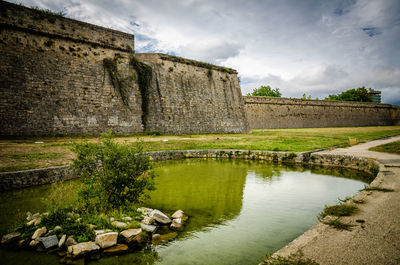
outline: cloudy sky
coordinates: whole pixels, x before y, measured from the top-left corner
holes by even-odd
[[[20,0],[15,2],[56,11],[64,11],[68,17],[135,34],[135,52],[161,52],[230,67],[239,70],[243,95],[262,85],[269,85],[274,88],[279,87],[284,97],[301,97],[303,93],[320,99],[347,89],[363,86],[381,90],[384,103],[400,104],[400,0],[113,0]]]

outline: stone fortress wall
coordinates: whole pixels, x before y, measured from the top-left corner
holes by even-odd
[[[132,35],[69,19],[1,1],[0,6],[0,97],[1,101],[0,110],[0,135],[6,136],[21,135],[76,134],[95,133],[102,132],[106,128],[110,128],[116,132],[125,133],[142,130],[140,104],[131,104],[135,108],[131,111],[124,107],[107,75],[103,63],[104,58],[112,57],[117,53],[127,57],[134,48],[134,36]],[[131,101],[140,101],[140,94],[136,84],[132,83],[134,88],[129,96]]]
[[[97,134],[112,129],[114,133],[127,134],[142,132],[156,132],[182,134],[187,133],[237,133],[259,128],[276,128],[386,125],[399,124],[400,112],[398,107],[382,104],[366,104],[249,97],[242,97],[236,70],[163,54],[134,54],[134,35],[113,30],[14,4],[0,0],[0,137],[13,136]]]
[[[203,133],[226,132],[245,132],[249,130],[236,71],[229,69],[162,54],[134,54],[134,35],[124,33],[13,4],[0,1],[0,127],[0,136],[96,134],[112,129],[115,133],[128,134],[146,131],[157,131],[165,133]],[[141,79],[146,78],[132,62],[134,56],[152,67],[149,86],[140,86]]]
[[[334,127],[357,126],[377,126],[400,125],[400,107],[387,104],[364,103],[356,102],[344,102],[317,100],[308,100],[283,98],[255,97],[245,96],[244,98],[246,111],[249,123],[251,129],[299,128]]]
[[[151,66],[153,74],[149,92],[149,109],[146,124],[147,131],[159,131],[169,133],[200,133],[231,132],[236,133],[249,131],[243,100],[236,71],[231,69],[220,67],[205,65],[209,68],[198,66],[198,62],[163,54],[136,54],[136,57],[141,61]]]

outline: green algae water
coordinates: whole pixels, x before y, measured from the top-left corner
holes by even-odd
[[[343,169],[319,168],[307,168],[277,165],[259,162],[234,160],[186,160],[160,162],[155,164],[156,180],[156,190],[151,193],[151,198],[144,206],[159,209],[169,214],[180,208],[190,217],[184,231],[174,240],[166,244],[135,253],[103,258],[97,261],[92,261],[88,264],[259,264],[267,253],[273,253],[313,226],[317,221],[316,217],[326,205],[336,204],[338,200],[355,194],[365,186],[364,173]],[[50,186],[42,186],[16,191],[0,193],[0,233],[4,234],[19,219],[24,218],[26,211],[36,212],[45,210],[43,199],[50,193]],[[59,257],[52,255],[30,251],[14,251],[0,248],[0,259],[3,264],[57,264]],[[78,184],[78,180],[71,181]]]

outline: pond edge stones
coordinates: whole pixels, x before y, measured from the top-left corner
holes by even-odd
[[[73,245],[68,247],[68,253],[74,257],[75,257],[91,252],[99,250],[100,248],[96,243],[89,241],[90,242],[86,242]]]
[[[95,243],[99,245],[102,249],[107,248],[113,246],[117,244],[118,234],[118,232],[110,232],[106,233],[97,235],[95,239]]]
[[[7,234],[3,236],[1,240],[1,244],[5,244],[9,243],[18,239],[21,234],[20,232],[14,232]]]
[[[35,234],[33,234],[31,239],[34,240],[35,240],[46,233],[47,232],[47,228],[45,227],[40,227],[42,228],[38,228],[34,233]]]
[[[152,211],[149,216],[158,222],[164,224],[168,224],[172,222],[170,218],[166,215],[160,211],[156,209]]]
[[[59,241],[56,235],[52,235],[45,237],[41,237],[37,238],[37,241],[42,242],[42,243],[45,248],[46,249],[51,248],[57,246],[58,246]]]

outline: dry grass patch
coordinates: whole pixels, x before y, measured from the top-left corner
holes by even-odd
[[[326,128],[280,129],[254,130],[250,133],[242,134],[204,134],[182,135],[160,135],[160,133],[144,134],[116,137],[116,141],[120,143],[127,142],[143,141],[145,149],[149,151],[164,150],[209,149],[233,149],[254,150],[300,152],[332,147],[337,146],[347,146],[355,142],[359,143],[376,138],[400,134],[400,126],[387,126],[383,127],[362,127]],[[96,136],[80,137],[46,137],[40,138],[6,139],[0,140],[0,171],[6,171],[64,165],[70,163],[74,156],[71,150],[73,143],[82,141],[95,142],[99,140]],[[39,144],[34,142],[44,142]]]

